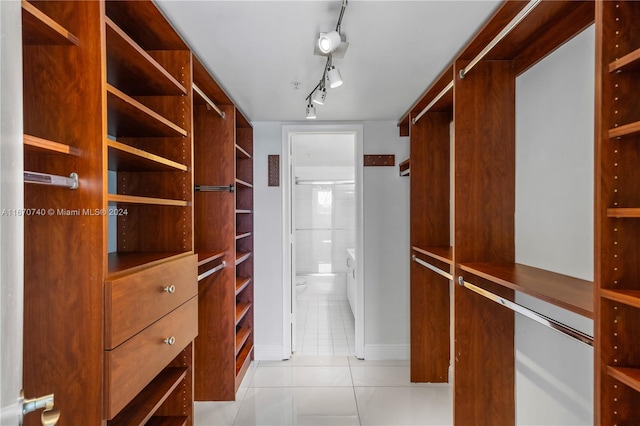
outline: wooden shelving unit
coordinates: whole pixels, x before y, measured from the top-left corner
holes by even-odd
[[[252,359],[253,337],[253,173],[252,155],[253,137],[249,123],[233,105],[227,96],[209,76],[202,64],[194,56],[194,104],[196,161],[195,168],[196,184],[203,188],[215,188],[220,190],[201,190],[196,193],[195,208],[195,229],[196,251],[225,253],[218,260],[224,260],[227,266],[201,283],[199,298],[199,321],[200,335],[206,337],[196,339],[196,370],[195,391],[197,400],[234,400],[236,392]],[[235,192],[223,191],[230,183]]]
[[[640,102],[634,94],[640,90],[640,31],[636,23],[640,16],[640,3],[631,1],[597,2],[596,7],[596,207],[595,211],[596,229],[596,276],[595,281],[596,309],[595,318],[596,340],[595,350],[596,392],[595,424],[635,424],[640,417],[640,347],[638,343],[640,314],[640,270],[637,260],[640,249],[637,242],[640,237],[640,201],[638,184],[640,157]]]
[[[503,298],[513,300],[517,290],[588,318],[594,318],[593,283],[544,270],[515,263],[515,81],[518,76],[594,22],[594,3],[589,1],[545,1],[538,3],[510,30],[504,29],[529,4],[506,0],[398,123],[401,136],[409,135],[411,146],[411,251],[418,261],[411,263],[411,381],[447,381],[449,363],[454,367],[454,424],[515,424],[515,394],[514,313],[459,285],[454,285],[453,300],[449,299],[450,285],[446,274],[451,274],[457,282],[459,277]],[[453,337],[449,336],[450,305],[453,309]],[[632,123],[626,128],[614,130],[631,135],[635,131]],[[640,204],[640,197],[637,203],[607,207],[633,208]],[[495,40],[494,46],[476,61],[476,57]],[[454,357],[448,354],[453,340]],[[636,213],[625,209],[624,214],[632,216]],[[629,57],[619,67],[635,60]],[[423,261],[434,268],[423,267]]]
[[[254,319],[253,306],[253,228],[253,130],[250,124],[240,111],[236,111],[235,169],[236,177],[236,213],[240,210],[246,210],[250,213],[236,215],[236,242],[235,246],[236,254],[236,289],[235,293],[236,303],[236,332],[241,334],[241,339],[236,334],[236,374],[235,385],[236,391],[239,386],[253,357],[253,323]]]
[[[81,181],[78,189],[25,185],[25,206],[83,213],[25,217],[25,332],[24,386],[27,396],[55,392],[57,405],[68,424],[192,425],[194,392],[210,399],[232,399],[252,358],[253,339],[252,260],[252,137],[250,126],[152,1],[23,1],[22,6],[24,77],[24,139],[25,171],[66,177],[75,172]],[[240,192],[237,204],[234,192],[194,193],[195,182],[224,185]],[[236,268],[236,252],[248,254]],[[193,343],[199,331],[206,345]],[[196,364],[201,368],[199,376],[193,376]],[[34,425],[35,419],[25,418],[26,425]],[[242,309],[236,317],[236,303]]]

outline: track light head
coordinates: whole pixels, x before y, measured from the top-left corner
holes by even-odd
[[[321,52],[325,54],[328,54],[334,51],[340,46],[341,42],[341,37],[338,31],[332,31],[327,33],[320,33],[320,36],[318,40],[318,47]]]
[[[322,87],[319,87],[319,88],[315,90],[312,97],[312,101],[317,104],[322,105],[324,105],[327,93],[326,88]]]
[[[343,84],[343,82],[339,71],[335,66],[331,65],[328,69],[327,74],[328,79],[330,88],[334,88],[338,87]]]
[[[306,108],[306,119],[316,119],[316,113],[315,108],[312,103],[309,103]]]

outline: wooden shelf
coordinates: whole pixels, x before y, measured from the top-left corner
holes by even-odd
[[[184,416],[154,416],[147,422],[145,426],[186,426],[188,421],[188,417]]]
[[[197,253],[198,257],[198,261],[197,265],[200,266],[221,258],[225,256],[225,252],[217,252],[213,253],[209,252],[200,252],[202,253]]]
[[[453,248],[449,246],[450,247],[434,247],[420,248],[413,245],[412,249],[417,252],[425,255],[435,259],[442,262],[452,265],[453,263]]]
[[[80,151],[78,148],[45,139],[30,135],[25,134],[23,137],[23,141],[25,150],[33,153],[52,154],[63,154],[75,156],[80,156]]]
[[[142,425],[146,423],[171,393],[180,383],[186,376],[188,372],[188,368],[184,367],[171,367],[165,369],[148,385],[113,419],[108,422],[108,426],[133,425]]]
[[[240,233],[236,235],[235,239],[238,240],[244,238],[250,237],[252,234],[251,232],[247,232],[245,233]]]
[[[140,170],[157,171],[188,171],[188,167],[185,165],[128,145],[108,139],[107,144],[109,148],[108,157],[108,169],[114,171],[136,171]]]
[[[253,185],[247,182],[237,178],[235,180],[237,186],[248,188],[253,188]]]
[[[237,302],[236,305],[236,318],[235,325],[237,326],[244,317],[248,312],[252,306],[252,304],[248,302]]]
[[[235,146],[236,150],[236,158],[241,159],[252,159],[252,156],[245,150],[243,148],[236,144]]]
[[[130,273],[136,270],[153,266],[167,261],[176,259],[190,254],[190,252],[182,252],[178,253],[174,252],[112,252],[108,254],[108,271],[107,280],[115,279],[117,275]]]
[[[22,0],[22,15],[23,43],[26,45],[73,45],[77,46],[80,40],[73,34],[61,25],[42,12],[28,1]]]
[[[107,198],[109,203],[124,204],[141,204],[145,205],[168,206],[175,206],[184,207],[189,206],[190,202],[183,200],[178,200],[159,198],[146,197],[126,195],[116,194],[108,194]]]
[[[250,363],[251,359],[250,355],[253,350],[253,346],[246,346],[246,344],[236,358],[236,376],[241,379],[244,375],[244,373],[248,367],[249,363]],[[236,388],[240,385],[236,382]]]
[[[620,126],[609,130],[608,135],[610,139],[627,137],[636,136],[640,134],[640,121]]]
[[[253,330],[249,327],[241,327],[239,331],[236,334],[236,344],[235,355],[237,356],[243,347],[245,343],[249,337],[252,331]]]
[[[617,367],[611,366],[607,366],[607,371],[608,375],[623,383],[638,392],[640,392],[640,368]]]
[[[169,95],[180,96],[188,94],[186,88],[112,21],[107,16],[106,20],[107,54],[107,79],[109,83],[132,95]]]
[[[614,73],[620,71],[625,71],[636,70],[640,69],[640,49],[637,49],[632,52],[614,61],[609,64],[609,72]]]
[[[607,299],[625,304],[632,307],[640,309],[640,290],[620,289],[601,289],[600,292],[601,296]]]
[[[186,137],[187,131],[124,93],[111,85],[107,83],[108,131],[110,135],[117,137],[138,136],[151,137],[155,136],[160,137]]]
[[[236,259],[235,264],[237,265],[243,262],[248,259],[251,255],[253,253],[249,252],[236,252]]]
[[[589,318],[593,318],[594,309],[593,296],[593,283],[588,281],[517,263],[468,263],[459,265],[461,269],[498,284],[523,293]]]
[[[607,208],[607,217],[620,218],[640,218],[640,208]]]
[[[400,176],[410,176],[410,159],[409,159],[402,161],[399,165],[399,172]]]
[[[236,296],[242,292],[249,284],[251,282],[251,278],[249,277],[245,277],[237,276],[236,279],[236,287],[235,294]]]

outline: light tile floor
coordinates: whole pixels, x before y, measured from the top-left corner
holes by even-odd
[[[296,342],[295,354],[306,356],[330,356],[334,355],[341,356],[354,355],[355,337],[355,320],[347,300],[324,300],[320,298],[312,298],[310,299],[298,299],[297,303]]]
[[[452,425],[452,402],[451,387],[446,384],[413,384],[409,382],[409,361],[362,361],[350,356],[316,357],[295,355],[290,361],[257,361],[252,364],[236,396],[236,402],[196,402],[195,407],[195,426],[231,425],[259,426],[278,425],[372,425],[395,426],[424,425]]]

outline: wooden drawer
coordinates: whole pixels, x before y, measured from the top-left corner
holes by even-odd
[[[154,266],[150,268],[105,282],[105,349],[111,349],[115,348],[126,340],[197,294],[198,290],[197,277],[197,255],[191,255]],[[174,285],[175,290],[172,294],[164,289]]]
[[[105,408],[107,419],[111,419],[167,366],[197,335],[198,329],[197,314],[198,304],[196,296],[178,308],[113,350],[105,350]],[[164,341],[172,337],[176,340],[171,346]]]

